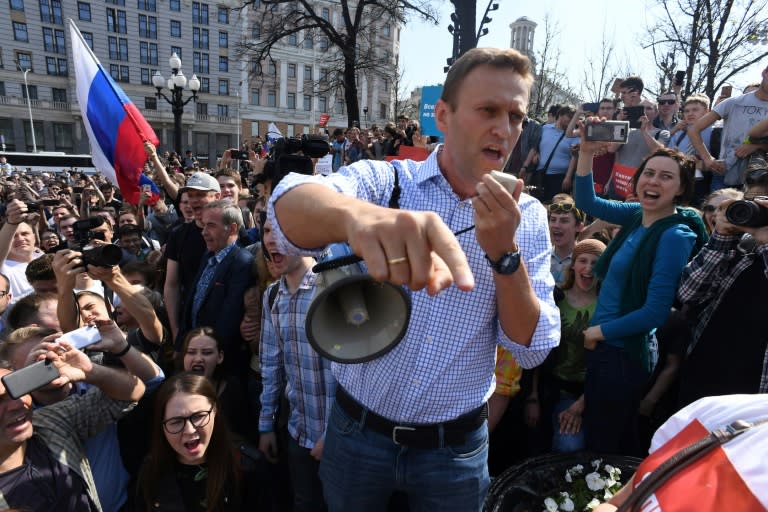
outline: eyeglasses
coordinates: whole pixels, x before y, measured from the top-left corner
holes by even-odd
[[[661,98],[658,102],[659,105],[672,105],[676,103],[676,100],[672,99],[661,100]]]
[[[766,181],[766,177],[768,174],[768,169],[758,169],[760,170],[753,171],[747,174],[745,178],[745,184],[750,185],[761,184]]]
[[[0,298],[2,298],[9,294],[9,290],[0,290]]]
[[[209,423],[213,406],[207,411],[201,411],[185,417],[172,417],[162,422],[163,427],[168,434],[177,434],[183,431],[188,421],[194,428],[201,428],[205,426]]]
[[[716,211],[717,207],[713,205],[709,204],[707,204],[702,206],[702,211],[706,213],[712,213]]]

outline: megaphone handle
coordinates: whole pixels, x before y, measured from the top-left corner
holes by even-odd
[[[353,264],[362,261],[362,258],[354,254],[352,254],[347,256],[343,256],[335,259],[323,262],[317,263],[312,269],[313,272],[317,274],[325,271]]]

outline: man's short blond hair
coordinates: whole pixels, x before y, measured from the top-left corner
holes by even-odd
[[[700,93],[696,93],[687,97],[683,104],[683,108],[689,104],[698,103],[703,105],[706,109],[710,109],[710,101],[709,97],[704,94]]]

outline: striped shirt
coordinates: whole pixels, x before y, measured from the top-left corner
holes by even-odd
[[[302,447],[311,449],[324,435],[326,422],[335,393],[336,383],[328,360],[320,357],[311,346],[306,335],[305,326],[306,314],[315,291],[316,274],[308,270],[296,292],[291,294],[283,278],[271,286],[279,286],[277,295],[271,308],[269,302],[271,287],[263,295],[263,308],[260,353],[261,372],[263,386],[259,427],[260,432],[273,432],[281,388],[285,384],[286,394],[290,404],[289,433]]]
[[[412,310],[408,330],[402,341],[390,352],[372,361],[360,364],[333,364],[334,375],[346,391],[367,408],[393,421],[404,423],[436,423],[451,420],[480,406],[493,394],[496,347],[500,342],[523,367],[530,368],[541,363],[560,338],[560,317],[552,296],[554,283],[550,270],[551,248],[546,211],[536,199],[524,194],[519,203],[522,214],[516,237],[534,291],[539,300],[540,316],[531,342],[528,348],[507,338],[499,323],[493,274],[472,230],[458,236],[475,278],[475,288],[468,293],[452,287],[431,298],[426,291],[405,290],[411,296]],[[394,184],[393,166],[397,170],[401,190],[400,207],[404,209],[436,212],[454,233],[474,224],[471,199],[460,200],[440,171],[435,150],[425,162],[403,161],[360,161],[327,177],[292,174],[282,180],[272,196],[268,213],[280,252],[318,254],[322,248],[313,251],[296,247],[286,238],[274,213],[273,203],[295,186],[308,182],[317,183],[381,206],[387,206]]]

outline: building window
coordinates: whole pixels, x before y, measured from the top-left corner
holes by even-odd
[[[119,81],[120,75],[119,69],[119,65],[111,64],[110,65],[110,75],[114,81]]]
[[[327,51],[329,46],[329,42],[327,37],[321,37],[319,43],[319,49],[322,51]]]
[[[72,152],[74,147],[72,134],[74,133],[73,124],[69,123],[52,123],[54,138],[55,149],[58,151]]]
[[[107,8],[107,27],[109,32],[119,33],[126,34],[127,32],[126,15],[125,11],[118,10],[111,8]]]
[[[120,81],[125,83],[129,83],[130,79],[129,66],[124,65],[120,65]]]
[[[388,118],[387,105],[386,103],[380,103],[379,108],[380,106],[379,118],[384,119]]]
[[[63,19],[61,1],[59,0],[40,0],[40,13],[42,22],[63,25]]]
[[[193,29],[193,47],[200,49],[209,49],[209,30],[195,27]]]
[[[218,19],[219,23],[224,24],[229,24],[229,10],[228,8],[219,6],[218,9]]]
[[[337,99],[336,104],[336,113],[338,114],[342,114],[344,113],[345,105],[344,99]]]
[[[29,99],[33,100],[37,100],[38,98],[38,93],[37,86],[35,85],[28,85],[28,87],[26,86],[22,88],[22,95],[23,99],[27,100],[27,89],[29,92]]]
[[[109,51],[110,59],[115,60],[128,60],[128,44],[127,39],[123,38],[117,38],[113,36],[108,37]],[[141,43],[145,45],[147,43]]]
[[[67,89],[57,88],[52,88],[52,98],[54,102],[58,102],[65,103],[68,101],[67,93]]]
[[[389,82],[387,79],[383,79],[382,81],[383,89],[386,92],[390,91],[389,90]]]
[[[158,65],[158,47],[156,43],[149,43],[141,41],[140,44],[140,60],[141,64]]]
[[[89,47],[92,51],[94,50],[93,35],[92,33],[88,32],[81,32],[82,35],[84,40],[85,40]]]
[[[6,96],[5,87],[5,82],[0,82],[0,97]]]
[[[157,110],[157,98],[155,97],[146,97],[144,98],[145,102],[145,109],[150,110]]]
[[[141,84],[144,85],[150,85],[151,83],[151,77],[150,70],[147,68],[140,68],[140,76]]]
[[[330,21],[330,11],[328,7],[323,7],[321,13],[322,18],[326,21]]]
[[[27,23],[13,22],[12,25],[13,25],[14,39],[17,41],[28,42],[29,38],[28,39]]]
[[[44,44],[44,48],[46,52],[65,54],[66,52],[66,45],[63,30],[55,30],[47,27],[43,27]]]
[[[33,71],[32,62],[32,58],[30,53],[22,52],[16,52],[16,60],[21,70],[27,70]]]
[[[323,113],[327,113],[327,98],[324,96],[319,96],[318,101],[318,110]]]
[[[78,19],[85,21],[91,21],[91,8],[89,3],[83,2],[78,2],[77,7],[78,5]]]
[[[196,102],[196,107],[197,115],[206,116],[208,115],[208,107],[207,103]]]
[[[219,79],[218,84],[218,91],[219,95],[228,96],[229,94],[229,81],[225,79]]]
[[[24,1],[22,0],[10,0],[9,2],[11,10],[24,11]]]
[[[267,101],[267,106],[269,107],[273,107],[273,108],[277,106],[276,97],[276,91],[274,90],[268,90]]]
[[[304,80],[312,80],[313,70],[312,66],[308,65],[304,65]]]
[[[170,23],[170,33],[171,37],[181,37],[181,22],[177,20],[171,20]]]
[[[222,48],[228,48],[228,32],[219,31],[219,47]]]
[[[320,68],[319,78],[319,82],[324,83],[328,81],[328,68]]]
[[[210,91],[210,79],[206,77],[202,77],[201,80],[201,87],[200,91],[205,93],[209,93]]]
[[[142,10],[153,12],[156,12],[156,0],[138,0],[138,8]]]
[[[183,59],[182,52],[182,48],[180,47],[175,46],[171,46],[171,54],[176,53],[177,56],[181,59]]]
[[[209,58],[208,54],[197,52],[193,52],[193,69],[194,73],[200,73],[209,74]]]
[[[304,95],[303,100],[303,109],[306,111],[311,111],[312,109],[312,96],[310,95]]]
[[[254,39],[259,39],[261,36],[261,26],[259,23],[255,23],[252,25],[251,32],[251,37]]]
[[[250,73],[253,74],[261,74],[262,70],[261,63],[255,60],[251,60],[250,63]]]
[[[251,89],[250,94],[250,104],[253,105],[259,106],[260,104],[260,90],[258,89]]]
[[[157,39],[157,18],[153,16],[149,16],[141,14],[138,16],[139,20],[139,33],[140,37],[153,39]]]
[[[296,77],[297,69],[297,65],[294,63],[289,63],[287,67],[287,77],[295,79]]]
[[[121,6],[125,6],[125,0],[106,0],[106,3],[109,3],[115,5]]]
[[[219,59],[219,71],[222,72],[228,72],[228,57],[224,56],[220,56]]]
[[[290,109],[296,109],[296,94],[294,93],[288,93],[287,96],[287,108]]]
[[[229,106],[227,105],[218,104],[217,107],[217,115],[220,117],[229,117]]]
[[[272,76],[276,76],[277,72],[276,65],[274,61],[270,61],[268,65],[268,75]]]
[[[304,39],[303,41],[303,45],[304,49],[312,49],[314,45],[313,42],[313,38],[311,34],[307,34]]]
[[[288,35],[288,45],[291,46],[297,46],[298,43],[297,36],[295,33]]]
[[[383,31],[383,35],[386,37],[390,37],[391,35],[391,26],[389,23],[385,23],[387,24],[384,24],[382,29]]]
[[[172,12],[173,11],[179,12],[181,9],[181,0],[170,0],[169,3],[169,8]]]
[[[205,25],[209,25],[208,5],[203,3],[197,2],[192,2],[192,13],[193,23]]]

